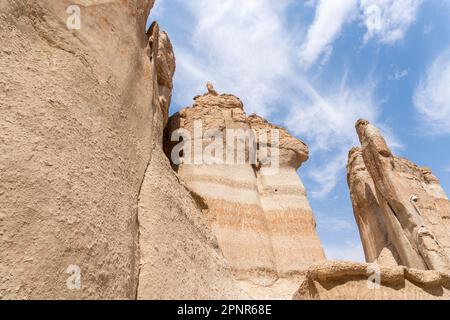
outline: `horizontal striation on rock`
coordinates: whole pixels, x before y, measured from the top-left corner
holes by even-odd
[[[227,162],[224,156],[217,162],[212,164],[198,163],[183,163],[174,166],[181,179],[196,193],[203,197],[208,205],[205,215],[218,240],[219,246],[244,290],[253,298],[290,298],[294,292],[308,266],[317,261],[325,259],[315,228],[315,221],[307,199],[305,189],[297,173],[297,169],[308,159],[308,149],[306,145],[288,134],[283,128],[272,125],[257,115],[246,116],[241,99],[229,94],[219,95],[209,83],[208,93],[194,98],[193,107],[183,109],[169,119],[166,141],[166,154],[171,156],[177,142],[169,141],[173,133],[180,129],[186,130],[190,135],[184,142],[194,145],[199,142],[201,151],[207,150],[208,144],[201,134],[196,133],[196,122],[201,121],[202,129],[222,132],[224,139],[221,143],[226,154],[230,148],[227,132],[231,129],[266,134],[269,140],[265,141],[267,146],[272,147],[270,140],[272,130],[276,129],[279,136],[276,152],[279,156],[276,174],[267,174],[269,164],[263,161],[251,162],[252,158],[250,143],[246,139],[244,163]],[[187,148],[191,156],[195,156],[195,147]],[[263,140],[258,140],[257,151],[261,150]],[[239,148],[233,143],[232,148]]]

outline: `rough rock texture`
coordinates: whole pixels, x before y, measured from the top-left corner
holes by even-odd
[[[140,196],[139,207],[140,253],[140,270],[138,294],[138,299],[242,299],[249,298],[238,287],[234,280],[229,267],[218,247],[217,241],[212,232],[205,223],[202,214],[202,207],[191,194],[189,189],[181,183],[171,167],[169,161],[162,151],[161,145],[155,142],[152,159],[146,173]]]
[[[149,30],[150,43],[158,43],[155,65],[157,72],[157,90],[159,97],[154,122],[154,133],[152,158],[146,171],[139,198],[139,235],[140,267],[138,293],[137,299],[243,299],[248,298],[237,286],[229,267],[218,247],[217,240],[205,222],[203,211],[206,207],[193,196],[188,188],[179,180],[163,150],[163,130],[168,118],[168,109],[173,86],[172,81],[175,70],[175,60],[172,47],[166,33],[159,33],[158,26],[155,22]]]
[[[252,165],[250,161],[249,144],[245,145],[245,161],[240,163],[236,157],[229,163],[222,158],[222,163],[205,163],[199,162],[183,163],[177,168],[178,174],[191,190],[204,199],[208,207],[205,211],[205,215],[218,240],[219,246],[223,252],[242,288],[253,298],[290,298],[297,288],[304,272],[311,263],[325,258],[315,228],[315,222],[301,181],[296,172],[297,168],[308,158],[308,149],[302,142],[292,137],[283,129],[274,126],[256,115],[246,116],[243,110],[243,104],[236,96],[226,94],[220,95],[208,83],[208,94],[196,97],[193,107],[184,109],[170,118],[167,132],[169,137],[178,129],[183,129],[190,133],[192,138],[184,142],[192,145],[190,153],[194,153],[196,143],[200,144],[200,150],[206,150],[208,145],[201,135],[194,136],[194,128],[197,120],[202,120],[203,132],[217,130],[225,133],[227,129],[244,130],[250,129],[268,131],[279,128],[280,142],[278,147],[280,168],[276,174],[269,173],[269,164],[261,161]],[[166,141],[166,153],[170,155],[176,143]],[[238,144],[231,146],[225,142],[220,141],[226,151],[238,149]]]
[[[378,129],[364,120],[359,120],[356,127],[362,146],[362,152],[363,164],[360,156],[356,156],[349,166],[349,183],[354,206],[356,207],[355,214],[360,223],[360,230],[369,229],[361,233],[369,260],[375,258],[381,247],[392,248],[392,252],[399,264],[412,268],[428,270],[448,271],[450,266],[449,253],[450,253],[449,202],[436,177],[432,175],[429,169],[418,167],[406,159],[394,157]],[[370,202],[365,202],[363,198],[369,194],[373,194],[375,189],[376,196],[371,197]],[[356,162],[360,162],[360,168],[366,168],[370,176],[364,173],[364,169],[358,170]],[[372,220],[364,223],[362,217]],[[377,247],[375,251],[370,248],[371,244]],[[372,237],[378,240],[370,244]],[[381,234],[385,229],[387,234]],[[357,150],[353,155],[359,154]]]
[[[145,25],[154,0],[104,1],[72,0],[49,1],[0,0],[0,132],[0,299],[123,299],[148,298],[246,298],[237,287],[212,233],[205,224],[198,204],[187,188],[180,184],[162,150],[161,143],[171,97],[175,60],[171,43],[155,22],[146,34]],[[66,25],[69,15],[65,10],[72,5],[80,5],[81,30],[69,30]],[[80,288],[76,289],[76,274],[65,273],[80,270]]]
[[[409,269],[403,266],[391,267],[379,266],[375,264],[329,261],[311,266],[304,281],[295,295],[293,299],[300,300],[310,299],[327,300],[424,300],[450,299],[450,274],[427,270]],[[372,277],[376,271],[380,271],[380,285],[377,286]]]
[[[104,5],[84,6],[82,1],[67,0],[51,1],[0,0],[0,111],[0,170],[1,174],[0,193],[0,296],[4,298],[135,298],[137,285],[137,205],[139,190],[151,153],[152,121],[155,110],[153,85],[155,74],[150,62],[151,52],[145,30],[146,21],[154,0],[110,1]],[[79,4],[81,9],[81,30],[68,31],[66,9],[72,4]],[[65,271],[72,264],[81,268],[81,290],[69,290],[65,284],[70,275]]]

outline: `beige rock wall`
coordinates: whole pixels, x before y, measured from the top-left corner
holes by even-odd
[[[288,135],[286,131],[281,130],[280,138],[280,169],[277,175],[269,175],[257,165],[250,165],[248,155],[244,164],[233,163],[211,164],[200,163],[182,164],[177,168],[178,174],[193,191],[205,199],[208,206],[205,215],[218,240],[219,246],[244,290],[253,298],[290,298],[296,289],[305,270],[313,262],[324,259],[324,255],[315,228],[315,223],[302,182],[295,171],[307,157],[308,151],[306,146],[301,142]],[[275,128],[260,117],[254,116],[247,117],[244,112],[242,102],[233,95],[219,95],[209,85],[209,93],[195,98],[194,107],[184,109],[169,119],[168,136],[180,127],[193,135],[193,141],[187,141],[193,145],[200,140],[200,148],[207,148],[205,142],[194,136],[194,126],[196,120],[203,120],[203,130],[216,129],[223,132],[227,129],[258,129],[269,130]],[[171,153],[174,143],[168,143],[167,154]]]
[[[152,159],[146,173],[140,196],[139,206],[140,254],[140,269],[138,299],[242,299],[249,298],[238,287],[232,275],[230,268],[217,244],[217,240],[204,219],[202,203],[195,200],[187,186],[182,184],[170,166],[170,162],[162,151],[161,145],[155,142]]]
[[[153,89],[154,71],[150,63],[150,49],[145,31],[146,18],[154,2],[149,0],[114,1],[101,5],[87,6],[88,1],[49,1],[0,0],[0,111],[0,170],[1,174],[0,193],[0,296],[4,298],[33,298],[38,299],[59,298],[135,298],[137,285],[137,200],[144,173],[151,155],[152,125],[155,98]],[[72,4],[79,4],[81,9],[81,29],[69,31],[66,26],[68,15],[65,10]],[[81,290],[69,290],[65,284],[69,276],[65,270],[71,265],[77,265],[81,270]]]

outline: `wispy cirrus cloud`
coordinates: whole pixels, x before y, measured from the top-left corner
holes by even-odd
[[[340,35],[345,25],[355,21],[362,22],[367,31],[364,37],[365,43],[373,39],[382,43],[388,44],[392,44],[404,38],[407,31],[416,18],[417,12],[423,0],[318,0],[306,2],[307,6],[316,6],[316,12],[314,20],[307,32],[307,36],[300,50],[300,58],[304,66],[308,68],[314,65],[323,56],[322,63],[327,61],[333,51],[333,43]]]
[[[320,56],[324,53],[330,55],[332,51],[332,44],[337,37],[338,37],[345,22],[349,20],[356,8],[357,0],[319,0],[317,5],[315,18],[308,31],[306,39],[300,51],[300,57],[305,67],[309,67],[315,63]]]
[[[288,0],[274,1],[263,0],[259,1],[251,0],[245,1],[229,0],[225,1],[209,0],[185,1],[174,0],[182,9],[179,15],[175,12],[170,13],[181,23],[174,26],[177,30],[172,33],[184,32],[178,28],[185,28],[188,24],[191,29],[184,31],[186,40],[173,43],[177,54],[177,71],[175,81],[175,101],[185,104],[195,95],[203,91],[206,81],[212,81],[219,90],[232,92],[245,99],[248,111],[266,115],[270,113],[271,106],[281,93],[283,79],[290,71],[292,61],[290,57],[294,54],[295,39],[292,31],[286,28],[284,14],[287,7],[292,1]]]
[[[423,126],[428,130],[425,131],[432,134],[443,135],[450,134],[450,48],[447,48],[440,56],[439,55],[429,67],[426,74],[421,81],[415,92],[413,100]]]

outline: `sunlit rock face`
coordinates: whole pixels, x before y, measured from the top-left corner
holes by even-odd
[[[176,149],[176,142],[169,141],[173,134],[182,129],[190,136],[184,141],[192,147],[183,150],[185,159],[187,151],[192,157],[190,163],[182,163],[176,167],[179,176],[191,190],[205,201],[207,208],[204,213],[210,226],[216,235],[219,246],[244,290],[253,298],[290,298],[297,288],[304,272],[311,263],[324,259],[324,254],[316,233],[314,218],[306,196],[305,189],[297,173],[297,169],[308,157],[308,150],[305,144],[291,136],[284,129],[274,126],[256,115],[246,116],[240,98],[227,94],[218,95],[209,83],[208,93],[194,98],[194,106],[182,110],[170,118],[166,138],[166,153],[172,157],[180,150]],[[202,132],[221,132],[223,139],[216,146],[221,145],[223,152],[219,155],[211,151],[214,161],[207,163],[210,159],[199,159],[194,155],[196,150],[205,156],[209,154],[212,140],[204,139],[205,135],[196,131],[201,123]],[[262,131],[267,136],[267,140],[260,139],[254,144],[257,156],[253,153],[248,135],[238,135],[252,131],[257,137]],[[237,141],[244,142],[241,147],[233,142],[228,134],[230,130],[237,135]],[[267,155],[267,159],[261,156],[261,151],[266,145],[270,150]],[[229,156],[229,151],[237,152],[243,149],[243,155],[238,159],[238,155]],[[272,138],[277,135],[270,130],[276,130],[279,137],[278,143],[274,144]]]
[[[75,298],[135,298],[138,278],[137,253],[137,200],[143,176],[151,155],[152,123],[156,97],[154,89],[155,73],[150,61],[151,51],[146,33],[146,21],[154,1],[147,0],[94,2],[69,0],[49,1],[0,0],[0,7],[0,100],[2,115],[0,119],[1,142],[0,147],[0,228],[1,232],[0,295],[4,298]]]

